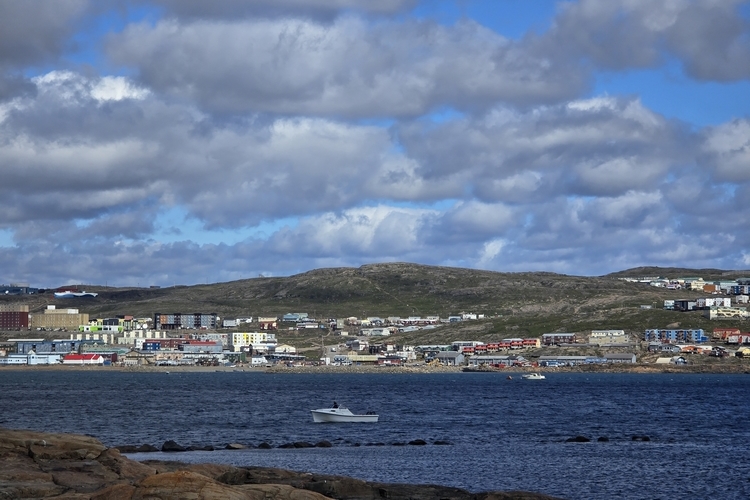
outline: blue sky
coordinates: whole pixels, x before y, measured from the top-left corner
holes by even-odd
[[[3,2],[0,11],[0,283],[28,282],[37,287],[105,283],[115,286],[189,284],[292,274],[315,268],[398,261],[509,271],[549,271],[580,275],[598,275],[638,266],[750,268],[748,220],[741,207],[750,193],[750,2],[735,0],[620,1],[364,0],[219,0],[212,2],[193,0],[61,0],[57,2]]]

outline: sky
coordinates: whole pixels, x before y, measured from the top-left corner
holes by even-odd
[[[286,276],[314,269],[388,262],[408,262],[509,272],[546,271],[591,277],[639,266],[750,268],[750,1],[730,0],[452,0],[0,0],[0,283],[50,287],[78,284],[117,286],[189,285],[267,276]]]

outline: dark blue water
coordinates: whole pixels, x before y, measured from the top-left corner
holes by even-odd
[[[437,374],[269,374],[244,372],[174,373],[0,371],[0,423],[3,427],[91,434],[108,445],[149,443],[158,446],[170,438],[184,445],[221,447],[231,442],[256,445],[264,441],[276,446],[293,441],[331,441],[334,448],[249,450],[134,455],[138,459],[161,458],[274,467],[351,476],[374,481],[444,484],[474,490],[531,490],[568,498],[670,499],[675,498],[750,498],[750,375],[551,374],[545,381],[506,380],[503,375],[475,373]],[[378,424],[313,424],[309,409],[329,406],[334,399],[357,412],[372,410],[381,415]],[[588,443],[565,443],[565,439],[579,435],[593,439]],[[428,446],[396,446],[414,439],[427,440]],[[631,436],[648,436],[650,441],[633,441]],[[609,437],[609,442],[596,442],[599,436]],[[450,445],[434,445],[434,441],[449,441]]]

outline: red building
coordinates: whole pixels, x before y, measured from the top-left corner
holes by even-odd
[[[0,312],[0,330],[27,330],[29,327],[29,312],[19,312]]]

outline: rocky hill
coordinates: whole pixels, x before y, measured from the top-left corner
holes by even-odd
[[[223,283],[163,288],[116,288],[86,285],[85,290],[99,292],[98,297],[91,299],[55,299],[50,292],[33,298],[0,297],[0,303],[22,300],[28,303],[32,312],[40,312],[48,303],[61,307],[75,307],[95,318],[129,314],[139,317],[153,317],[155,312],[216,312],[220,317],[259,316],[280,316],[289,312],[305,312],[316,318],[378,316],[417,316],[438,315],[442,317],[463,312],[474,312],[486,315],[487,319],[454,326],[475,337],[491,340],[509,336],[534,335],[554,331],[580,331],[588,329],[621,328],[635,331],[678,323],[691,327],[712,327],[697,313],[681,314],[662,310],[663,299],[701,296],[696,292],[664,290],[618,279],[627,276],[697,276],[726,279],[750,274],[740,271],[640,268],[600,277],[571,276],[544,272],[505,273],[459,268],[428,266],[405,263],[386,263],[350,268],[319,269],[288,277],[266,278],[262,277]],[[434,337],[439,341],[440,333],[423,332],[414,336],[427,340]],[[447,330],[452,337],[462,332]]]

